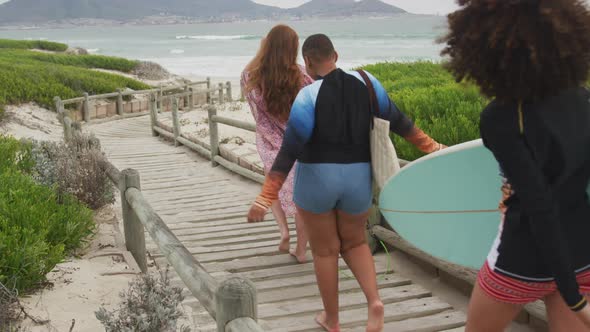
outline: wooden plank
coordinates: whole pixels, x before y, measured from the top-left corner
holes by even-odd
[[[215,226],[204,227],[192,224],[194,228],[188,229],[182,229],[177,231],[171,227],[179,238],[183,238],[186,236],[192,236],[201,235],[205,236],[209,235],[212,238],[219,238],[228,235],[233,236],[234,232],[238,232],[242,231],[246,234],[253,234],[256,232],[275,232],[279,229],[274,222],[256,223],[245,223],[241,218],[237,224],[227,224]]]
[[[246,244],[250,244],[255,245],[255,243],[268,241],[279,240],[281,235],[277,232],[272,233],[267,233],[255,235],[249,235],[229,237],[222,240],[217,239],[205,240],[198,241],[198,246],[203,247],[212,247],[219,246],[230,247],[233,245]],[[291,237],[297,236],[295,230],[291,230],[290,233]]]
[[[184,222],[173,222],[174,218],[172,217],[167,219],[167,223],[176,234],[198,234],[202,232],[206,232],[207,229],[221,228],[220,232],[227,227],[241,227],[245,228],[254,227],[258,227],[276,225],[275,220],[269,220],[259,223],[245,223],[243,217],[224,220],[220,221],[216,220],[206,221]]]
[[[260,227],[243,228],[232,230],[227,230],[220,232],[207,234],[206,232],[202,232],[199,234],[175,234],[184,242],[196,242],[205,241],[209,240],[214,241],[216,240],[223,244],[225,244],[224,240],[228,240],[242,236],[248,236],[271,235],[280,238],[280,234],[277,226],[272,225],[272,226]],[[291,234],[296,235],[296,232]]]
[[[259,257],[235,260],[234,261],[218,263],[206,264],[206,270],[212,273],[212,272],[227,271],[233,273],[245,272],[254,270],[258,270],[268,268],[278,267],[297,264],[288,254],[283,255],[263,257]]]
[[[258,300],[259,304],[282,302],[288,300],[308,298],[314,298],[319,299],[319,291],[317,284],[307,285],[308,286],[293,287],[266,292],[258,294]],[[391,287],[405,286],[411,284],[411,280],[395,275],[388,277],[390,278],[378,280],[378,287],[381,289]],[[342,294],[353,291],[358,291],[360,287],[356,279],[349,279],[347,280],[343,280],[339,282],[339,293]]]
[[[305,275],[314,275],[315,271],[314,270],[313,263],[309,263],[277,267],[263,268],[264,269],[231,274],[249,279],[256,283],[257,282],[271,279],[276,280],[284,278],[293,278]],[[339,260],[339,267],[342,269],[348,268],[346,264],[343,260]],[[213,273],[211,274],[218,277],[228,272],[222,270],[217,273]]]
[[[228,199],[224,200],[207,201],[198,203],[188,204],[183,205],[181,209],[182,213],[201,213],[207,211],[214,211],[225,210],[231,208],[242,208],[246,213],[249,208],[252,204],[253,200],[249,199],[245,200],[235,200]],[[160,205],[157,209],[160,214],[179,213],[179,207],[174,205]]]
[[[266,320],[286,317],[299,316],[316,313],[324,309],[322,302],[317,299],[302,299],[300,300],[292,300],[287,302],[263,304],[259,305],[259,317]],[[397,287],[382,289],[380,295],[384,304],[400,302],[427,297],[431,295],[429,291],[417,285],[409,285]],[[357,292],[340,294],[340,309],[356,309],[366,306],[366,299],[363,293],[359,291]],[[387,331],[396,331],[394,330],[384,329]]]
[[[430,332],[446,330],[464,326],[466,319],[465,313],[453,311],[424,317],[405,320],[397,322],[386,323],[384,327],[384,331],[409,332]],[[357,332],[365,332],[365,328],[363,327],[356,328],[344,331]]]
[[[437,298],[429,297],[428,298],[414,299],[402,302],[385,305],[385,319],[386,323],[437,314],[447,310],[451,309],[451,306]],[[270,331],[276,332],[283,331],[295,332],[312,331],[323,331],[314,320],[315,313],[306,317],[290,317],[268,321],[264,322]],[[361,327],[366,325],[367,315],[367,307],[356,309],[340,311],[340,322],[341,328]]]

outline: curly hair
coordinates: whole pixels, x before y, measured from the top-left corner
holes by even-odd
[[[262,43],[261,47],[255,59],[250,63],[250,79],[246,88],[249,92],[255,89],[261,91],[269,113],[280,120],[285,121],[288,119],[291,107],[301,87],[304,77],[297,63],[297,59],[299,46],[299,38],[296,32],[291,28],[285,25],[277,25],[270,31],[265,39]]]
[[[446,65],[458,81],[465,79],[473,80],[480,86],[482,93],[489,97],[507,101],[533,101],[556,95],[565,89],[583,85],[588,77],[590,66],[590,12],[582,0],[457,0],[461,8],[448,16],[450,33],[440,40],[447,44],[442,52],[442,56],[450,56],[450,61]]]

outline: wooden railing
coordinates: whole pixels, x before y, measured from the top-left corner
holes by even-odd
[[[139,111],[131,109],[134,103],[141,101],[125,101],[125,97],[155,94],[158,99],[158,110],[163,111],[162,101],[166,101],[165,97],[171,95],[176,95],[180,93],[184,93],[182,107],[192,109],[195,104],[195,96],[200,96],[204,97],[203,102],[209,104],[215,101],[221,103],[228,101],[232,101],[232,88],[230,82],[220,83],[216,86],[212,86],[211,78],[207,78],[207,80],[202,81],[192,82],[182,85],[166,87],[160,87],[146,90],[132,91],[124,91],[120,89],[115,92],[97,95],[90,95],[86,93],[81,97],[64,100],[58,97],[55,98],[56,108],[71,109],[73,104],[77,104],[76,110],[77,116],[69,115],[74,120],[81,120],[85,122],[89,122],[94,119],[115,116],[132,116],[149,111],[149,107],[140,107]],[[97,109],[93,117],[91,110],[94,102],[98,100],[105,100],[112,99],[114,100],[103,108],[103,114],[99,114]]]
[[[220,150],[220,145],[218,125],[221,124],[238,128],[252,132],[256,132],[256,125],[252,123],[224,117],[217,115],[217,108],[213,105],[208,106],[209,140],[208,145],[204,142],[194,139],[187,135],[183,135],[179,120],[179,108],[180,100],[185,94],[160,97],[152,93],[150,108],[151,128],[153,136],[160,136],[174,141],[175,145],[183,145],[211,161],[213,166],[221,165],[229,170],[259,183],[264,183],[264,174],[261,172],[256,172],[231,161],[223,157]],[[158,115],[159,112],[158,105],[159,98],[172,98],[172,127],[166,126],[159,120]]]
[[[263,331],[257,322],[257,292],[254,284],[246,278],[234,277],[219,281],[211,276],[174,234],[145,198],[141,190],[139,171],[128,169],[120,171],[105,158],[101,162],[101,167],[113,183],[120,191],[126,248],[131,252],[142,272],[147,272],[147,262],[144,229],[148,232],[162,253],[178,274],[186,286],[217,322],[217,331],[222,332],[259,332]],[[80,125],[72,120],[64,108],[64,103],[56,96],[56,102],[58,117],[64,128],[64,139],[69,140],[81,129]],[[173,98],[177,115],[179,100],[188,97],[192,92],[190,91],[160,98]],[[156,110],[157,100],[152,91],[151,107]],[[178,131],[170,136],[179,139]]]

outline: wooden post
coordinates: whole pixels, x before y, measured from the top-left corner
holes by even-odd
[[[231,82],[229,80],[227,83],[226,81],[227,93],[227,99],[230,103],[231,102],[233,101],[232,90]]]
[[[206,103],[209,104],[212,102],[211,95],[211,91],[210,93],[211,87],[211,78],[209,77],[208,76],[206,80],[207,82],[206,86],[207,86]]]
[[[224,91],[224,85],[223,83],[219,83],[219,98],[218,103],[220,104],[224,103],[224,94],[223,89]]]
[[[193,87],[190,87],[189,89],[190,93],[189,98],[189,110],[193,110],[195,105],[194,100],[194,91]]]
[[[57,97],[54,97],[54,100],[56,111],[57,112],[59,121],[63,124],[64,116],[63,104],[61,99],[59,96],[55,96]]]
[[[142,272],[147,272],[147,267],[146,250],[144,230],[143,226],[128,202],[126,194],[129,188],[135,188],[140,191],[140,177],[138,171],[131,169],[126,169],[121,172],[119,182],[121,197],[122,212],[124,224],[124,229],[125,241],[127,250],[131,252]]]
[[[173,100],[172,116],[173,124],[173,131],[175,140],[174,141],[175,146],[179,146],[178,138],[180,135],[180,128],[178,112],[179,106],[179,99],[175,97]],[[184,101],[184,97],[182,100]]]
[[[124,114],[123,101],[122,89],[117,89],[118,93],[117,100],[116,109],[116,113],[121,116]]]
[[[226,332],[226,325],[235,319],[249,317],[256,321],[257,319],[257,294],[255,286],[250,280],[238,277],[232,277],[222,281],[215,293],[216,305],[216,310],[217,332]]]
[[[188,107],[189,105],[189,96],[187,95],[183,97],[182,109],[184,109]],[[184,88],[184,92],[187,93],[189,92],[189,87],[187,83]]]
[[[64,138],[66,142],[71,140],[72,138],[72,121],[69,117],[65,116],[63,120],[64,130]]]
[[[89,101],[89,95],[86,91],[84,94],[83,111],[83,119],[85,122],[89,122],[90,120],[90,113],[89,106],[90,108]]]
[[[161,84],[160,85],[159,90],[157,93],[157,112],[160,113],[162,112],[163,102],[162,103],[163,95],[163,88]]]
[[[152,136],[157,137],[155,136],[158,136],[157,130],[156,132],[154,128],[157,126],[157,94],[153,92],[150,96],[150,114],[151,126]]]
[[[211,154],[211,158],[212,166],[218,166],[214,159],[219,153],[218,123],[213,120],[213,116],[217,114],[215,106],[211,105],[208,107],[209,123],[210,147]]]

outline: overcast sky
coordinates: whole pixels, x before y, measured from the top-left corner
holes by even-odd
[[[413,13],[428,14],[447,14],[457,8],[454,0],[381,0],[383,1],[399,7]],[[309,0],[253,0],[256,2],[271,5],[285,7],[292,7],[297,6]]]

